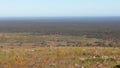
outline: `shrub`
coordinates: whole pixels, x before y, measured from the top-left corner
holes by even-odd
[[[116,65],[114,66],[112,67],[114,68],[120,68],[120,65]]]

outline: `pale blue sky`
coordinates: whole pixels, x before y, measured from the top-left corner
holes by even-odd
[[[0,0],[0,17],[44,17],[48,16],[46,17],[53,16],[120,16],[120,0]]]

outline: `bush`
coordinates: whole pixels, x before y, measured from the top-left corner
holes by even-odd
[[[112,68],[120,68],[120,65],[116,65]]]

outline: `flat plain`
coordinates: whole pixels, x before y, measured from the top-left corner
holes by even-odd
[[[120,17],[109,17],[91,18],[87,17],[89,18],[34,18],[10,19],[0,20],[0,68],[119,68],[120,64]]]

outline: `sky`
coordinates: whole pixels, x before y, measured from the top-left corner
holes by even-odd
[[[51,16],[55,17],[58,16],[56,17],[65,16],[76,16],[74,17],[79,16],[120,16],[120,0],[0,0],[0,17],[53,17]]]

